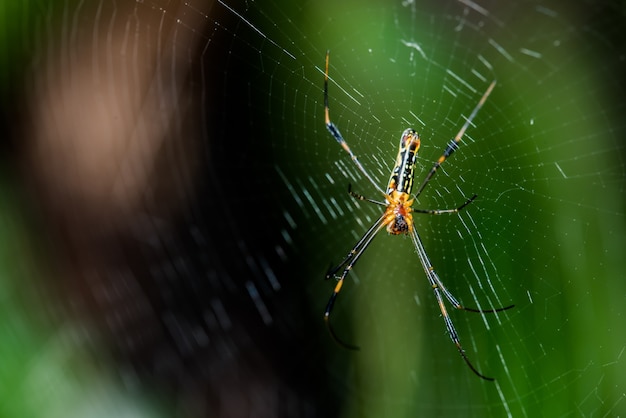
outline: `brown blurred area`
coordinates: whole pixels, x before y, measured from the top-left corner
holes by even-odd
[[[211,42],[219,37],[210,25],[218,18],[223,24],[235,16],[217,16],[225,11],[212,3],[196,5],[186,2],[157,1],[146,4],[139,2],[57,4],[32,19],[40,25],[32,32],[33,50],[23,77],[22,105],[12,111],[15,116],[13,147],[19,180],[42,228],[37,232],[49,254],[45,276],[37,279],[50,299],[46,302],[58,325],[64,321],[79,321],[94,337],[91,345],[74,348],[88,353],[123,382],[135,382],[164,394],[163,404],[170,405],[176,416],[238,417],[253,416],[302,416],[318,408],[296,382],[308,377],[297,375],[287,352],[299,343],[294,341],[276,349],[283,342],[260,318],[253,304],[255,284],[235,248],[250,244],[245,235],[238,237],[226,227],[226,217],[212,201],[232,185],[222,180],[212,148],[229,146],[229,140],[214,137],[223,127],[214,126],[225,92],[217,92],[228,44],[214,47]],[[194,225],[189,220],[210,226]]]
[[[197,49],[200,38],[185,30],[177,23],[185,5],[169,3],[168,9],[139,8],[131,2],[113,6],[106,3],[85,6],[78,14],[75,22],[45,28],[45,37],[37,47],[32,77],[28,82],[27,104],[29,111],[24,121],[23,142],[19,144],[24,159],[23,172],[36,187],[37,193],[53,222],[64,234],[73,251],[83,251],[96,256],[99,237],[122,232],[147,205],[165,215],[184,204],[185,189],[192,189],[200,162],[198,95],[188,83],[191,67],[198,64],[188,53]],[[186,14],[187,23],[201,28],[201,15]],[[173,152],[186,164],[174,166],[166,156]],[[173,181],[171,173],[178,175]]]

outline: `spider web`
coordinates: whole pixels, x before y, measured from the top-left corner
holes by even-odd
[[[384,2],[190,1],[24,3],[7,30],[20,34],[23,44],[7,48],[14,79],[19,79],[20,107],[4,107],[18,122],[12,133],[19,157],[19,174],[31,188],[37,225],[44,225],[40,279],[23,267],[3,281],[4,294],[42,303],[40,310],[18,302],[7,307],[9,344],[4,357],[20,352],[15,371],[2,373],[3,386],[18,380],[17,395],[3,408],[15,416],[42,410],[110,415],[112,411],[143,416],[307,416],[367,417],[430,416],[621,416],[626,414],[626,377],[622,323],[626,290],[623,279],[625,153],[623,8],[610,2],[573,5],[568,2]],[[383,189],[392,169],[401,131],[412,126],[422,137],[415,181],[418,185],[494,79],[498,84],[468,129],[457,152],[446,161],[414,205],[423,209],[454,209],[475,193],[479,197],[458,215],[415,215],[416,226],[440,278],[466,307],[496,308],[514,303],[517,307],[493,315],[449,310],[470,361],[494,382],[480,380],[466,367],[446,333],[439,309],[408,237],[377,236],[348,277],[333,312],[334,327],[343,338],[360,346],[358,353],[341,349],[327,334],[321,316],[334,284],[322,280],[330,264],[341,260],[380,214],[380,207],[349,198],[347,187],[375,200],[380,197],[325,129],[323,114],[323,68],[326,49],[330,50],[329,113],[354,152]],[[34,406],[27,406],[30,393],[43,391]],[[19,281],[29,282],[27,299],[18,288]]]

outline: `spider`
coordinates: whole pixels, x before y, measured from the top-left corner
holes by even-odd
[[[412,193],[415,163],[420,145],[420,135],[411,128],[405,130],[401,135],[398,154],[386,190],[380,188],[352,151],[336,126],[330,119],[329,112],[328,87],[329,51],[327,51],[325,65],[324,92],[325,125],[332,136],[350,156],[352,160],[361,172],[381,195],[384,200],[369,199],[352,191],[350,184],[347,192],[354,198],[384,207],[383,213],[358,241],[341,263],[327,272],[326,279],[334,277],[337,281],[324,313],[324,320],[333,339],[342,346],[351,349],[358,349],[358,347],[345,343],[337,336],[330,323],[330,314],[346,277],[376,235],[385,227],[390,235],[406,234],[410,236],[429,283],[434,293],[445,323],[448,334],[464,361],[475,374],[481,378],[490,381],[495,380],[482,374],[471,363],[462,347],[457,332],[444,304],[444,297],[455,309],[481,313],[493,313],[511,309],[514,305],[488,310],[469,308],[462,305],[443,284],[430,261],[414,224],[413,213],[419,213],[435,215],[449,213],[457,213],[475,200],[475,194],[457,208],[430,210],[414,209],[412,205],[446,159],[457,150],[464,133],[494,88],[497,81],[493,80],[456,136],[450,141],[442,154],[430,170],[414,195]]]

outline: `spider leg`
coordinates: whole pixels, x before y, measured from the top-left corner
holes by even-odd
[[[457,309],[466,310],[474,312],[496,312],[514,307],[513,305],[503,308],[486,311],[473,309],[463,307],[451,293],[445,287],[436,273],[426,253],[420,238],[415,228],[411,228],[411,237],[426,275],[435,295],[445,323],[450,338],[457,348],[461,356],[471,370],[478,376],[489,381],[493,381],[494,379],[481,374],[473,365],[468,358],[462,346],[457,332],[444,304],[443,296]]]
[[[350,156],[352,160],[361,172],[378,191],[384,195],[384,192],[378,185],[373,178],[367,171],[347,144],[336,125],[330,120],[329,111],[328,88],[328,84],[329,76],[328,78],[329,60],[329,51],[327,51],[325,64],[324,93],[325,123],[328,130],[333,137]]]
[[[419,196],[444,161],[459,148],[459,143],[465,132],[476,115],[485,102],[492,91],[497,81],[493,80],[460,130],[457,134],[448,144],[442,155],[439,158],[434,164],[419,188],[415,196]]]
[[[474,195],[460,206],[454,209],[441,209],[429,210],[417,209],[413,209],[412,212],[418,213],[431,214],[435,215],[447,213],[456,213],[460,211],[475,200],[477,196],[475,193]]]
[[[380,223],[383,221],[382,215],[366,232],[359,240],[352,249],[342,261],[341,263],[334,267],[329,269],[326,274],[325,278],[328,279],[335,276],[335,274],[345,266],[350,263],[355,256],[361,249],[363,246],[367,246],[375,234],[379,231],[381,227]],[[352,261],[352,266],[354,263]]]
[[[438,275],[432,270],[433,279],[436,285],[441,291],[449,302],[453,305],[455,309],[462,310],[479,313],[494,313],[504,311],[512,308],[515,306],[514,304],[503,307],[491,309],[482,309],[472,308],[466,307],[459,303],[458,301],[452,294],[445,286],[442,282]]]
[[[485,376],[477,370],[469,360],[465,352],[460,343],[459,338],[452,321],[448,314],[446,309],[441,295],[440,288],[433,284],[433,290],[435,294],[436,298],[444,319],[448,333],[453,342],[456,346],[459,353],[468,366],[472,371],[474,373],[481,378],[488,381],[493,381],[494,378]]]
[[[365,201],[382,206],[386,206],[389,204],[379,201],[378,201],[371,199],[365,197],[352,191],[352,188],[350,182],[348,185],[348,193],[354,198],[358,200]]]
[[[324,319],[328,329],[332,337],[337,343],[346,348],[351,349],[358,350],[358,347],[344,342],[337,336],[330,323],[330,315],[336,299],[343,285],[344,280],[377,233],[385,226],[385,214],[382,215],[362,237],[344,260],[336,267],[330,270],[326,276],[327,279],[334,275],[338,271],[343,268],[341,276],[337,279],[337,283],[327,304],[324,314]]]

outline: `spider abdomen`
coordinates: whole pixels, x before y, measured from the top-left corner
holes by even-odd
[[[388,183],[387,191],[388,195],[394,191],[404,192],[410,195],[413,184],[414,170],[418,150],[420,146],[420,138],[418,133],[414,130],[409,128],[402,133],[397,158]]]

